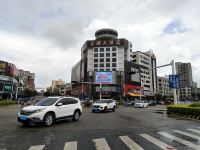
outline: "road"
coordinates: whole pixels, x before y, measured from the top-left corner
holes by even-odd
[[[14,106],[0,107],[0,149],[11,150],[64,150],[106,150],[112,149],[113,150],[123,150],[134,149],[143,150],[141,149],[150,150],[158,150],[162,149],[171,150],[178,149],[183,150],[200,149],[200,122],[195,120],[187,120],[167,117],[166,112],[166,108],[163,106],[155,106],[145,109],[138,109],[131,107],[120,106],[115,112],[101,113],[92,113],[90,108],[84,108],[83,113],[79,121],[75,122],[69,120],[56,123],[50,127],[44,127],[37,125],[25,127],[16,121],[17,112],[21,109],[19,105],[12,105]]]

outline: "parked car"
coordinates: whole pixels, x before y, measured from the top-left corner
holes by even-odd
[[[134,107],[137,108],[148,108],[149,105],[148,102],[144,101],[137,101],[136,103],[135,101]]]
[[[92,108],[92,112],[102,112],[100,111],[107,112],[109,110],[115,111],[116,106],[116,102],[114,100],[110,99],[100,99],[102,100],[98,100],[93,103]]]
[[[148,102],[149,106],[155,106],[156,105],[156,101],[151,100],[149,101]]]
[[[20,122],[24,124],[24,125],[28,125],[31,123],[42,123],[46,126],[50,126],[56,121],[62,120],[68,118],[73,118],[74,122],[75,121],[79,120],[79,118],[82,112],[82,107],[79,99],[78,98],[70,97],[48,97],[40,101],[33,106],[33,105],[22,108],[20,112],[18,114],[18,122]]]

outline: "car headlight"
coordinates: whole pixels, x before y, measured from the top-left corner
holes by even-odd
[[[33,113],[38,113],[43,111],[47,108],[42,108],[44,109],[38,109],[33,111]]]

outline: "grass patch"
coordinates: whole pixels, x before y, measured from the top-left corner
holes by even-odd
[[[16,104],[16,101],[6,100],[1,100],[0,102],[0,106],[3,106]]]

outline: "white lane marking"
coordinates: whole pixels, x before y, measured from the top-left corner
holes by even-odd
[[[65,142],[65,145],[63,150],[77,150],[77,141],[72,141],[74,142]]]
[[[119,137],[130,149],[131,150],[145,150],[141,147],[131,139],[127,136],[119,136]]]
[[[100,138],[98,139],[94,139],[92,140],[95,144],[97,150],[111,150],[108,144],[105,139],[106,138]]]
[[[196,139],[200,141],[200,136],[198,136],[185,132],[178,130],[172,130],[175,132],[189,137]]]
[[[157,139],[147,134],[141,134],[139,135],[151,142],[159,147],[164,150],[177,150],[175,148]]]
[[[187,129],[187,130],[192,131],[198,133],[200,133],[200,131],[198,130],[191,129]]]
[[[192,143],[177,137],[169,134],[165,132],[158,132],[159,134],[168,138],[175,141],[187,146],[197,150],[200,150],[200,146],[198,145],[196,145]]]
[[[46,146],[44,145],[38,145],[34,146],[32,146],[27,150],[41,150]]]

